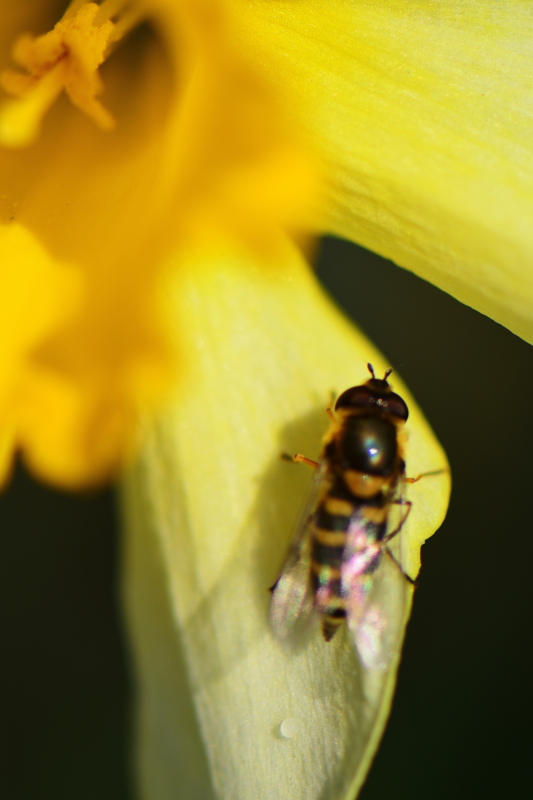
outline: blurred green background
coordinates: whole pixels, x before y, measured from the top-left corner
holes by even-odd
[[[455,484],[446,524],[423,548],[423,568],[407,638],[392,716],[366,786],[360,796],[364,800],[434,800],[526,797],[533,788],[530,764],[532,702],[533,530],[531,513],[533,437],[533,348],[490,320],[465,307],[428,284],[375,255],[346,242],[329,239],[323,245],[317,273],[331,294],[401,372],[449,454]],[[37,485],[19,469],[8,491],[0,499],[1,719],[0,797],[9,800],[132,800],[128,760],[130,717],[127,652],[121,628],[116,581],[119,547],[113,494],[109,492],[79,497],[63,495]]]

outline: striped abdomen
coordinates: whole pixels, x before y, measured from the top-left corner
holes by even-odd
[[[362,573],[370,572],[375,568],[379,555],[375,557],[375,543],[384,537],[386,525],[386,509],[381,495],[375,498],[362,500],[357,498],[344,490],[341,497],[335,496],[334,488],[323,499],[316,510],[312,538],[311,562],[312,584],[315,596],[315,606],[323,618],[323,631],[326,641],[330,640],[346,616],[345,599],[341,590],[341,571],[348,535],[350,536],[350,547],[356,546],[359,550],[358,543],[352,540],[358,536],[362,559]],[[370,553],[370,560],[365,561],[365,553]]]

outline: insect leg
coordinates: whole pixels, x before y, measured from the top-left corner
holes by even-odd
[[[404,478],[404,482],[411,484],[418,482],[422,477],[432,476],[442,474],[449,471],[448,468],[442,468],[437,470],[425,472],[420,474],[414,478]]]
[[[293,457],[294,462],[299,462],[304,463],[314,468],[318,468],[318,462],[312,460],[308,458],[301,454],[297,453]]]
[[[329,404],[327,409],[326,407],[326,412],[330,420],[335,423],[337,421],[334,412],[333,408],[337,395],[335,391],[331,390],[330,393]]]
[[[408,517],[411,511],[412,506],[412,502],[408,500],[403,499],[401,500],[394,501],[395,503],[407,506],[406,512],[404,516],[401,520],[397,527],[384,538],[384,543],[388,542],[400,532]]]
[[[281,459],[292,463],[296,462],[297,463],[301,462],[313,467],[314,468],[318,468],[318,462],[312,460],[306,457],[301,454],[296,454],[293,456],[283,451],[280,455]]]
[[[416,588],[418,586],[417,582],[413,579],[403,570],[401,565],[392,553],[387,547],[383,547],[383,551],[390,557],[393,562],[397,567],[408,582]]]

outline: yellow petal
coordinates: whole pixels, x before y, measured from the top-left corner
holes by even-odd
[[[64,265],[77,274],[82,292],[75,316],[52,320],[33,344],[31,369],[25,372],[24,409],[3,420],[5,438],[24,450],[26,459],[41,477],[70,487],[101,480],[113,475],[130,449],[134,419],[138,406],[153,406],[179,368],[179,356],[169,344],[160,307],[165,290],[164,260],[166,252],[179,250],[181,239],[198,236],[207,241],[224,230],[263,254],[271,248],[276,228],[301,229],[309,198],[314,191],[314,175],[292,132],[281,102],[250,59],[235,46],[231,6],[224,0],[153,2],[143,7],[150,22],[133,33],[100,69],[106,106],[117,120],[116,131],[101,131],[62,94],[43,120],[41,135],[32,147],[19,151],[1,151],[0,242],[4,242],[1,268],[14,276],[23,255],[8,230],[15,223],[51,265]],[[1,36],[7,52],[14,37],[27,28],[40,34],[47,27],[39,17],[33,29],[31,14],[16,19],[9,3],[0,3],[0,11],[12,38]],[[23,315],[0,321],[0,342],[19,342],[28,320]],[[24,352],[5,352],[8,361],[24,364]]]
[[[351,2],[344,0],[281,3],[269,0],[246,4],[242,19],[244,35],[259,47],[284,56],[283,68],[275,78],[292,93],[294,109],[304,115],[326,160],[330,184],[330,214],[323,222],[325,228],[350,238],[408,268],[533,342],[533,272],[531,268],[533,204],[533,145],[531,116],[533,105],[533,8],[522,0],[501,0],[497,2],[450,0],[429,4],[424,0]]]
[[[316,458],[328,422],[325,409],[331,390],[340,391],[366,378],[368,359],[381,372],[388,364],[328,301],[295,252],[287,244],[282,272],[254,270],[241,252],[192,253],[177,279],[173,301],[178,336],[186,340],[192,378],[156,425],[148,427],[142,458],[125,485],[127,529],[125,594],[139,677],[138,757],[142,797],[196,799],[199,795],[229,799],[271,798],[352,800],[366,773],[388,715],[397,666],[386,674],[363,671],[345,632],[327,645],[317,630],[302,651],[288,655],[274,639],[268,625],[269,591],[283,562],[292,526],[312,476],[306,468],[281,461],[280,451],[301,452]],[[415,576],[420,564],[420,546],[441,524],[448,498],[450,476],[446,473],[419,481],[412,488],[413,512],[404,537],[406,569]],[[412,474],[446,465],[443,452],[398,376],[393,386],[407,397],[411,413],[409,421],[408,472]],[[291,740],[280,735],[280,723],[295,717],[302,727]]]

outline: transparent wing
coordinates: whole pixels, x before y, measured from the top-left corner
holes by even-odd
[[[310,553],[312,520],[321,492],[327,471],[327,463],[322,461],[316,471],[304,508],[295,528],[295,531],[283,569],[273,589],[270,611],[271,626],[279,638],[286,639],[290,635],[298,619],[309,614],[313,607],[313,599],[310,584]]]
[[[350,522],[341,569],[341,591],[344,598],[348,628],[363,665],[370,670],[383,670],[388,667],[401,645],[406,606],[410,586],[402,570],[402,531],[410,506],[404,502],[404,483],[401,479],[389,498],[386,541],[388,536],[392,536],[385,548],[383,542],[375,540],[375,532],[363,513],[354,515]]]
[[[377,564],[373,572],[359,576],[359,598],[355,590],[353,603],[362,602],[357,608],[352,608],[352,596],[348,600],[347,607],[348,627],[362,663],[369,670],[386,670],[395,656],[399,652],[401,645],[408,594],[411,590],[410,584],[393,558],[385,548],[378,556]]]

